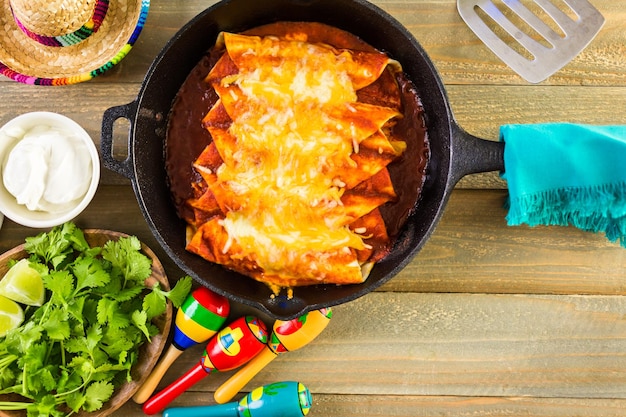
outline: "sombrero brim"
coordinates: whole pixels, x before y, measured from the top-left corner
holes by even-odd
[[[82,42],[71,46],[57,47],[43,45],[27,36],[17,25],[13,17],[8,0],[0,0],[0,27],[4,29],[0,35],[0,74],[22,83],[40,85],[68,85],[89,80],[105,72],[118,63],[127,55],[141,33],[147,17],[151,0],[137,0],[133,2],[127,2],[123,0],[110,0],[106,16],[98,30]]]

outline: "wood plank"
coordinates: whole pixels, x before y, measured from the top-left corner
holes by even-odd
[[[375,2],[394,16],[412,32],[434,63],[446,84],[490,84],[526,85],[530,84],[517,75],[490,51],[461,19],[456,8],[456,2],[447,0],[433,0],[413,4],[391,0],[382,0]],[[626,3],[622,1],[600,0],[592,3],[604,15],[606,22],[596,37],[583,51],[561,70],[542,83],[542,85],[626,85],[626,33],[623,29],[623,23],[626,19]]]
[[[503,191],[455,190],[446,208],[442,219],[434,233],[409,265],[382,287],[380,291],[436,292],[564,294],[626,295],[626,250],[618,245],[610,242],[602,235],[584,232],[571,227],[543,227],[530,228],[525,226],[507,227],[505,223],[506,210],[502,207],[507,193]],[[171,279],[177,279],[184,275],[161,248],[147,226],[131,187],[101,185],[88,209],[74,221],[82,228],[107,228],[136,235],[153,249],[165,265]],[[22,243],[24,238],[38,232],[31,229],[21,227],[6,218],[0,233],[0,250],[4,251]]]
[[[533,228],[526,226],[506,227],[505,191],[496,192],[472,190],[455,190],[445,210],[442,220],[428,242],[409,265],[382,288],[391,291],[516,293],[581,294],[626,294],[626,250],[615,243],[610,243],[604,235],[581,231],[573,227],[541,226]]]
[[[604,125],[613,125],[626,124],[626,112],[615,112],[615,108],[626,108],[626,88],[607,88],[603,87],[585,88],[539,86],[530,89],[519,86],[508,86],[502,87],[486,86],[452,85],[447,88],[450,105],[458,124],[469,133],[488,140],[498,140],[500,126],[507,124],[517,124],[563,122]],[[468,176],[459,181],[458,188],[506,188],[506,182],[499,177],[499,173],[493,172]]]
[[[140,88],[140,84],[128,83],[105,84],[85,83],[61,87],[42,87],[13,83],[0,83],[0,126],[24,112],[49,111],[61,113],[79,123],[87,132],[96,144],[99,151],[102,122],[104,111],[111,107],[126,104],[135,100]],[[115,125],[113,142],[115,154],[119,159],[123,159],[127,154],[129,122],[125,119],[120,119]],[[129,184],[124,177],[103,168],[101,172],[101,184]],[[23,102],[24,97],[28,97],[28,107],[14,105]]]
[[[530,89],[519,86],[455,86],[447,88],[450,105],[459,125],[469,132],[482,138],[493,140],[498,140],[500,126],[506,124],[562,122],[597,124],[626,124],[626,114],[615,109],[626,109],[626,87],[591,87],[585,88],[546,86],[538,86]]]
[[[136,236],[154,251],[164,266],[170,280],[176,280],[185,275],[167,255],[151,232],[142,214],[131,187],[127,186],[108,186],[100,184],[93,200],[83,213],[73,220],[77,226],[83,229],[89,228],[113,230]],[[23,243],[25,238],[39,233],[43,230],[26,228],[18,225],[6,217],[0,230],[0,253]]]
[[[446,84],[523,84],[528,84],[503,63],[478,39],[461,19],[456,8],[456,2],[452,0],[434,0],[415,2],[406,2],[394,0],[376,0],[372,2],[393,16],[411,31],[435,64]],[[626,19],[626,0],[596,0],[593,4],[606,17],[606,23],[598,35],[586,49],[560,71],[542,84],[546,85],[626,85],[626,33],[623,29],[623,23]],[[140,82],[154,59],[179,29],[201,12],[217,1],[190,0],[152,1],[146,24],[137,42],[127,57],[104,75],[95,78],[90,84],[123,81]],[[12,81],[2,77],[0,83]]]
[[[297,380],[303,383],[314,393],[328,395],[362,395],[419,396],[575,398],[586,399],[626,400],[626,319],[623,313],[626,306],[626,298],[603,296],[550,296],[454,294],[372,293],[350,303],[335,307],[332,321],[320,336],[304,348],[278,356],[246,385],[244,391],[276,381]],[[162,381],[159,389],[165,387],[198,362],[205,346],[196,346],[184,352]],[[205,401],[212,402],[211,395],[234,371],[208,375],[188,391],[208,394]]]
[[[455,2],[448,0],[412,2],[399,2],[395,0],[377,0],[372,2],[393,16],[412,33],[433,61],[446,84],[527,84],[491,52],[471,31],[458,15]],[[620,24],[626,19],[626,1],[602,0],[593,3],[608,20],[593,42],[568,65],[544,83],[548,85],[576,85],[582,82],[588,85],[626,85],[626,33]],[[96,82],[132,77],[139,80],[161,49],[180,28],[203,10],[213,5],[215,1],[186,0],[157,3],[152,6],[146,26],[132,53],[116,68]],[[597,64],[599,60],[604,64],[600,69]]]
[[[589,417],[600,417],[623,416],[624,403],[619,400],[548,399],[519,397],[510,398],[476,397],[471,398],[455,397],[373,396],[323,396],[314,397],[314,407],[309,416],[363,417],[386,416],[390,415],[412,417],[482,417],[505,416],[546,417],[571,417],[577,415],[583,415]]]
[[[509,123],[537,123],[563,121],[593,124],[626,124],[626,112],[615,112],[616,108],[626,108],[626,87],[590,87],[582,89],[574,87],[541,86],[530,89],[516,86],[453,86],[447,88],[451,107],[459,125],[470,133],[488,140],[497,140],[500,126]],[[103,113],[108,108],[128,103],[136,99],[141,85],[121,83],[111,84],[82,84],[63,87],[63,94],[58,94],[58,89],[22,85],[15,83],[0,83],[0,95],[5,99],[0,102],[0,125],[25,111],[13,104],[27,94],[33,102],[28,111],[49,111],[55,109],[81,123],[99,147]],[[495,173],[466,176],[457,187],[464,188],[486,188],[505,189],[506,183]],[[117,157],[122,158],[127,154],[129,122],[120,118],[114,128],[114,150]],[[103,168],[101,184],[127,184],[124,178]]]
[[[597,417],[622,417],[626,405],[626,401],[614,399],[576,399],[566,398],[562,399],[517,397],[474,397],[470,398],[450,396],[418,396],[332,395],[312,393],[313,405],[307,417],[369,417],[394,415],[400,417],[483,417],[506,416],[545,417],[569,417],[576,416]],[[172,406],[211,405],[211,393],[197,392],[186,392]],[[130,402],[113,415],[129,417],[144,417],[145,415],[137,404]]]

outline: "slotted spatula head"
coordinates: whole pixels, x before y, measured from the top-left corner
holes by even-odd
[[[599,31],[604,22],[604,18],[596,8],[586,0],[559,0],[561,7],[549,0],[528,0],[525,4],[533,3],[541,9],[528,7],[519,0],[457,0],[458,11],[463,19],[474,32],[496,55],[523,78],[532,83],[541,82],[564,66],[587,46]],[[511,46],[512,40],[517,41],[516,49]],[[569,7],[571,14],[562,7]],[[552,28],[560,28],[560,34]],[[510,37],[502,36],[505,31]],[[535,11],[541,10],[542,14]]]

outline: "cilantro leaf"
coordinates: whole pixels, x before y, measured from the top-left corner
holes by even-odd
[[[102,328],[96,325],[92,325],[87,329],[86,336],[85,340],[90,353],[93,355],[98,344],[102,337]]]
[[[135,299],[144,291],[143,287],[136,286],[134,287],[126,288],[115,293],[115,299],[120,302],[130,301]]]
[[[22,361],[35,369],[43,367],[46,361],[47,347],[45,344],[38,343],[34,343],[29,347],[28,351],[24,352],[23,356],[18,360]]]
[[[117,363],[124,363],[128,354],[128,351],[132,349],[135,344],[133,334],[123,329],[115,329],[107,327],[103,335],[100,347],[113,359],[111,360],[117,359]]]
[[[192,283],[191,277],[187,276],[181,278],[170,291],[162,291],[158,282],[152,287],[152,291],[144,297],[143,304],[143,310],[147,312],[149,319],[161,315],[166,310],[167,300],[168,298],[176,308],[181,306],[191,289]]]
[[[170,291],[165,293],[166,297],[171,301],[175,308],[179,308],[183,303],[190,291],[192,286],[192,278],[189,276],[185,276],[177,281],[174,287]]]
[[[97,315],[99,324],[103,325],[107,325],[112,328],[123,328],[128,326],[130,321],[126,313],[120,310],[118,301],[106,298],[102,298],[98,303],[98,313]]]
[[[85,400],[84,409],[89,412],[99,410],[106,401],[111,398],[112,394],[114,390],[114,386],[107,382],[95,382],[90,384],[85,393]]]
[[[95,288],[103,286],[109,282],[110,278],[108,274],[104,269],[102,264],[97,258],[84,258],[80,257],[73,262],[71,270],[76,278],[76,286],[74,295],[76,295],[82,290],[86,288]]]
[[[11,345],[10,349],[12,353],[22,355],[29,350],[32,346],[40,341],[44,330],[42,326],[31,321],[21,327],[7,334],[6,339]]]
[[[48,337],[52,340],[64,340],[70,337],[71,332],[70,325],[68,321],[69,314],[67,311],[60,309],[54,309],[48,314],[47,319],[41,324]]]
[[[146,337],[150,340],[150,333],[147,327],[147,321],[148,317],[146,311],[134,311],[132,314],[132,320],[133,324],[143,332]]]
[[[119,270],[124,278],[125,282],[129,281],[143,285],[143,282],[152,274],[151,263],[151,259],[145,255],[141,253],[141,244],[137,237],[132,236],[119,238],[117,241],[109,241],[104,245],[102,253],[103,258],[110,262],[114,268]]]
[[[42,277],[45,288],[51,291],[53,295],[52,296],[62,301],[63,303],[67,303],[71,298],[74,291],[74,279],[70,272],[64,270],[62,271],[54,271],[49,274]]]
[[[36,255],[42,258],[46,264],[51,264],[55,269],[64,262],[69,255],[74,251],[74,244],[80,248],[85,246],[88,247],[82,231],[76,227],[74,223],[68,222],[60,226],[53,228],[50,232],[31,237],[25,239],[25,250],[29,253]]]
[[[66,307],[69,317],[70,315],[73,320],[75,320],[82,325],[84,324],[84,309],[85,303],[87,299],[87,296],[82,296],[80,297],[76,297],[70,302],[66,305]]]
[[[35,398],[38,392],[49,392],[56,388],[56,382],[52,372],[56,373],[56,367],[52,366],[44,366],[44,367],[29,373],[25,376],[25,380],[21,382],[25,390],[27,390],[22,392],[24,393],[32,394]]]
[[[77,391],[70,394],[66,396],[64,396],[64,400],[70,409],[75,412],[79,412],[85,403],[86,399],[82,392]]]
[[[154,290],[144,297],[143,304],[143,309],[146,313],[148,318],[156,317],[163,313],[166,309],[166,300],[163,294]]]
[[[53,416],[55,417],[64,415],[55,410],[56,409],[56,400],[52,394],[43,397],[37,402],[32,404],[28,406],[27,411],[29,417],[34,416]]]

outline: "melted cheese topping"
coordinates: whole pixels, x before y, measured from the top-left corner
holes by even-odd
[[[342,268],[350,270],[349,274],[362,279],[361,268],[354,251],[366,249],[363,236],[348,226],[355,219],[342,200],[348,179],[343,174],[357,168],[357,163],[351,156],[359,153],[361,143],[374,135],[382,135],[381,126],[400,114],[395,110],[357,102],[356,90],[376,80],[385,67],[382,54],[377,54],[374,70],[361,64],[348,51],[338,51],[328,46],[270,37],[262,38],[224,33],[224,40],[229,57],[238,68],[238,73],[207,77],[220,98],[205,120],[223,164],[216,169],[197,166],[224,214],[219,223],[228,237],[219,250],[234,260],[252,260],[267,276],[278,275],[297,278],[305,265],[312,275],[321,281],[333,270],[333,262],[342,258]],[[231,120],[231,124],[209,122],[220,118],[224,110]]]
[[[288,42],[279,49],[274,46],[274,42],[261,40],[245,53],[246,57],[265,61],[273,58],[278,65],[266,66],[242,65],[238,74],[224,78],[220,86],[231,89],[223,97],[234,100],[226,108],[233,121],[229,131],[237,140],[237,150],[216,172],[221,186],[229,189],[237,200],[238,211],[229,211],[221,223],[231,239],[236,240],[246,253],[254,252],[257,263],[266,271],[274,271],[280,268],[284,259],[299,253],[313,251],[333,251],[346,247],[363,248],[362,238],[348,228],[342,218],[341,205],[342,188],[333,176],[332,166],[353,163],[350,157],[358,143],[366,138],[341,130],[340,122],[330,116],[334,109],[343,107],[349,111],[355,111],[351,105],[356,102],[356,93],[346,68],[351,62],[349,54],[335,55],[331,49],[300,42]],[[230,43],[236,35],[226,35],[226,45]]]

